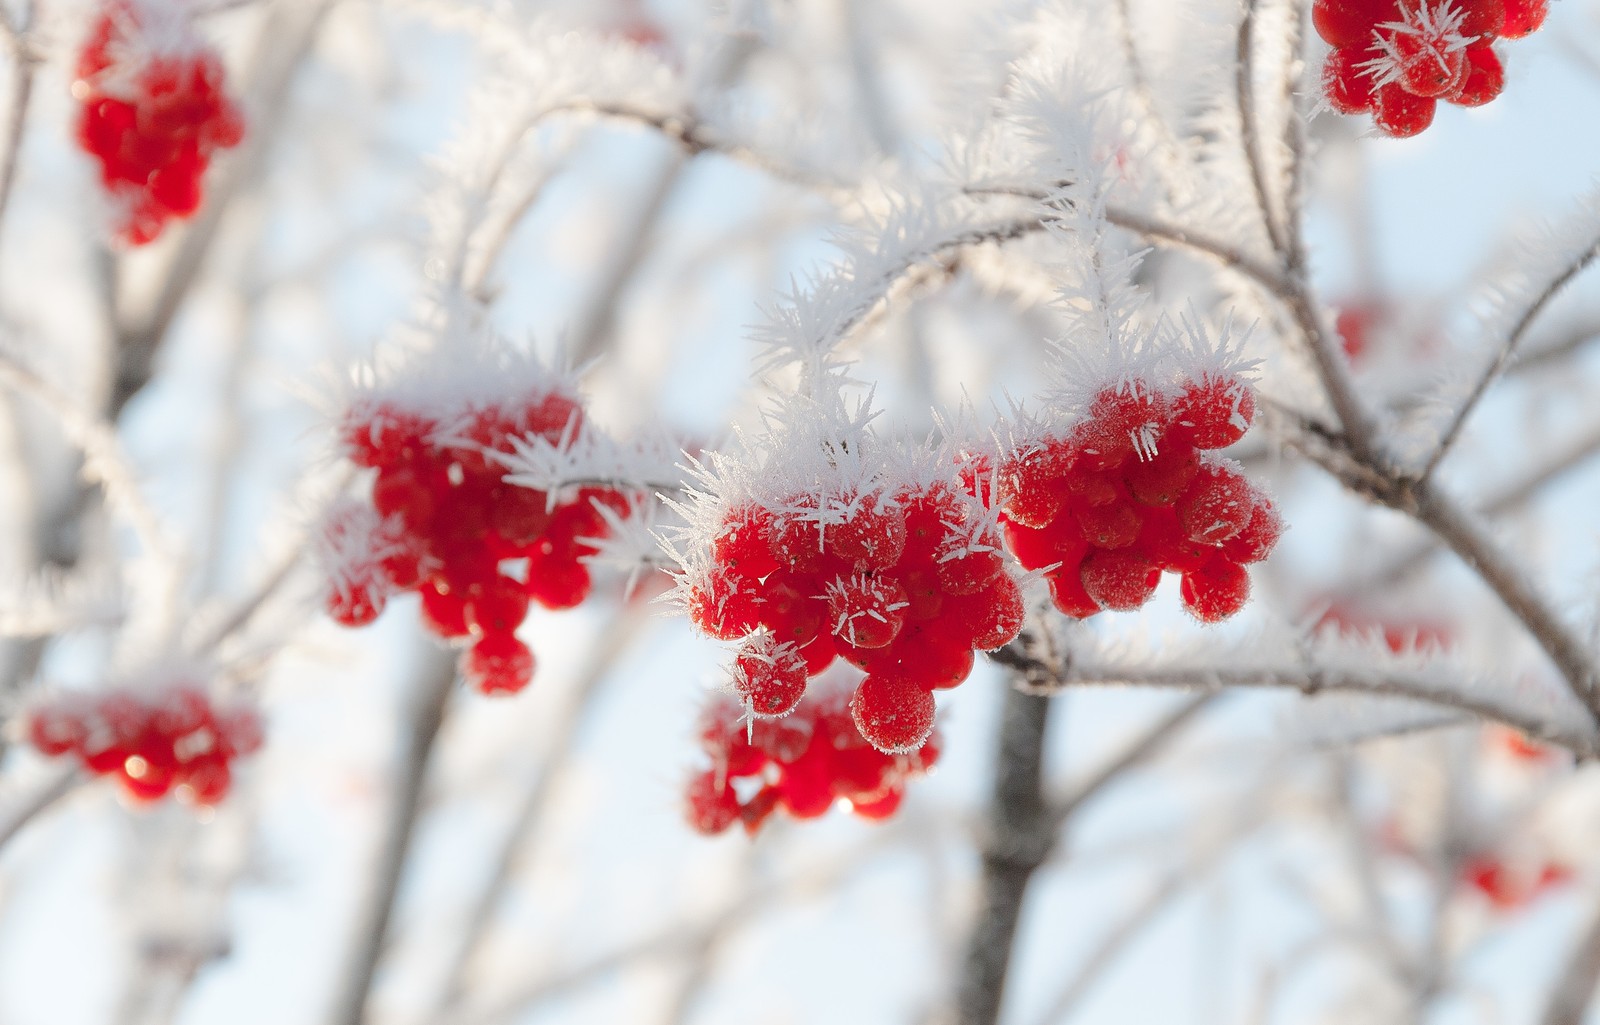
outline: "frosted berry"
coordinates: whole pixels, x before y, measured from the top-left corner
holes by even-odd
[[[932,694],[909,676],[891,673],[868,674],[857,688],[850,704],[851,716],[862,736],[877,749],[889,753],[902,753],[919,748],[932,732],[935,706]]]
[[[1189,382],[1173,404],[1173,417],[1176,424],[1185,430],[1196,449],[1220,449],[1236,443],[1244,436],[1253,421],[1256,405],[1253,391],[1247,384],[1235,378],[1206,375],[1199,380]]]
[[[1255,497],[1247,481],[1226,465],[1204,464],[1191,487],[1176,504],[1179,520],[1188,538],[1204,544],[1220,544],[1240,533],[1249,522],[1254,511]]]
[[[1503,0],[1505,18],[1501,34],[1508,38],[1519,38],[1530,34],[1540,28],[1548,14],[1548,0]]]
[[[751,711],[761,716],[779,716],[788,714],[796,707],[804,695],[808,676],[806,661],[798,648],[791,644],[775,642],[768,634],[758,634],[746,641],[734,662],[734,687]]]
[[[1395,19],[1398,7],[1396,0],[1315,0],[1312,10],[1313,24],[1320,36],[1333,47],[1353,47],[1363,45],[1370,40],[1372,29],[1376,23]]]
[[[868,648],[882,648],[894,641],[904,624],[909,603],[903,587],[892,579],[856,574],[837,580],[827,588],[828,612],[833,634],[855,647]]]
[[[1502,91],[1505,84],[1504,67],[1492,47],[1482,46],[1468,49],[1466,53],[1467,73],[1460,89],[1450,97],[1451,101],[1462,106],[1480,106],[1494,100]]]
[[[1215,558],[1183,575],[1181,590],[1184,606],[1195,618],[1205,623],[1216,623],[1231,617],[1246,604],[1250,591],[1250,579],[1245,567],[1222,558]]]
[[[1098,550],[1093,552],[1084,560],[1080,572],[1084,591],[1095,604],[1106,609],[1121,611],[1131,611],[1140,608],[1152,595],[1159,581],[1160,571],[1146,556],[1133,552]]]
[[[484,695],[512,694],[524,690],[532,680],[535,662],[531,650],[510,631],[496,631],[483,634],[464,654],[461,664],[462,674],[475,689]]]
[[[1433,98],[1418,96],[1407,91],[1398,83],[1391,82],[1378,88],[1375,95],[1374,123],[1388,135],[1398,138],[1413,136],[1425,130],[1432,122],[1435,112],[1436,102]]]

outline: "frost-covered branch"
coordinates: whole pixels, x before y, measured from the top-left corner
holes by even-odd
[[[1254,86],[1254,33],[1260,0],[1247,0],[1245,12],[1238,28],[1236,45],[1235,86],[1243,147],[1257,204],[1274,251],[1282,258],[1288,252],[1288,242],[1275,204],[1267,186],[1265,164]]]
[[[1596,237],[1552,278],[1531,300],[1521,315],[1511,326],[1493,360],[1476,381],[1455,412],[1418,476],[1419,480],[1427,481],[1459,437],[1466,421],[1492,384],[1496,381],[1513,359],[1531,327],[1541,312],[1569,283],[1600,257],[1600,237]]]

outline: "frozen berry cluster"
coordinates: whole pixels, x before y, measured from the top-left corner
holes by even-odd
[[[121,690],[99,695],[63,695],[36,707],[26,722],[30,742],[45,757],[75,756],[87,770],[98,775],[114,775],[125,793],[138,802],[155,802],[172,792],[188,803],[206,806],[218,804],[230,790],[235,759],[255,752],[262,742],[262,723],[255,711],[241,706],[222,708],[213,704],[204,690],[192,684],[180,684],[149,693]]]
[[[1255,398],[1249,386],[1234,374],[1205,372],[1168,388],[1150,380],[1127,379],[1099,390],[1078,422],[1059,433],[1047,433],[1001,462],[997,483],[1006,542],[1024,568],[1045,570],[1056,607],[1066,615],[1084,619],[1102,610],[1131,611],[1149,600],[1164,570],[1181,574],[1183,604],[1197,619],[1210,624],[1230,617],[1246,603],[1251,585],[1245,565],[1265,559],[1282,531],[1281,521],[1268,498],[1244,476],[1237,464],[1213,454],[1243,437],[1255,413]]]
[[[974,665],[974,650],[995,650],[1015,637],[1023,624],[1024,604],[1015,579],[1007,572],[998,527],[978,504],[949,481],[937,480],[925,486],[869,487],[787,495],[772,501],[735,504],[725,511],[711,543],[709,561],[685,574],[686,602],[691,620],[712,638],[743,641],[734,660],[734,686],[750,711],[759,716],[785,716],[799,704],[809,681],[840,657],[867,672],[850,705],[861,734],[882,752],[909,752],[921,747],[933,727],[934,691],[963,683]]]
[[[857,816],[875,820],[890,817],[901,804],[906,782],[927,772],[938,760],[938,736],[930,736],[913,752],[894,754],[878,750],[857,731],[845,690],[809,695],[786,718],[749,720],[736,702],[722,696],[714,700],[702,717],[700,745],[712,764],[692,777],[687,789],[685,810],[690,826],[706,836],[721,833],[737,822],[753,835],[774,811],[780,808],[799,820],[819,817],[843,800]]]
[[[202,179],[214,152],[239,145],[245,127],[240,109],[227,94],[221,57],[200,38],[179,5],[158,0],[112,0],[100,9],[78,58],[72,93],[81,106],[76,128],[79,145],[99,161],[102,184],[118,207],[117,238],[127,245],[141,245],[156,239],[170,220],[190,217],[202,203]]]
[[[1463,106],[1480,106],[1496,98],[1504,88],[1505,70],[1493,46],[1495,39],[1524,37],[1539,28],[1547,14],[1548,0],[1315,0],[1312,19],[1321,37],[1333,47],[1323,67],[1323,89],[1330,107],[1344,114],[1372,113],[1376,126],[1392,138],[1416,135],[1430,126],[1440,99]]]
[[[340,434],[344,452],[355,464],[375,471],[366,501],[335,507],[324,524],[322,550],[331,581],[326,604],[331,617],[347,626],[361,626],[377,618],[391,595],[414,590],[420,595],[423,624],[440,638],[470,642],[462,658],[463,676],[484,694],[515,693],[530,684],[534,669],[534,654],[515,634],[534,602],[548,609],[569,609],[581,603],[591,591],[591,577],[584,559],[596,550],[590,543],[609,531],[601,506],[626,516],[630,503],[622,493],[605,487],[574,487],[555,494],[507,483],[504,461],[521,441],[540,440],[551,446],[568,445],[583,428],[582,410],[574,396],[557,387],[502,401],[473,400],[451,405],[430,397],[413,401],[401,396],[374,396],[356,402],[344,416]]]

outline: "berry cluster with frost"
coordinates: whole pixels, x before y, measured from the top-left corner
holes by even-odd
[[[799,820],[819,817],[843,800],[857,816],[876,820],[890,817],[901,804],[906,782],[929,771],[940,754],[936,733],[910,753],[884,753],[867,741],[855,727],[848,691],[837,689],[822,693],[811,693],[786,718],[749,720],[736,702],[718,695],[701,717],[700,745],[712,764],[692,777],[686,790],[685,813],[691,826],[706,836],[721,833],[737,822],[753,835],[773,812],[780,808]]]
[[[1431,125],[1439,99],[1463,106],[1482,106],[1497,97],[1504,87],[1505,71],[1492,43],[1498,38],[1522,38],[1539,28],[1547,14],[1548,0],[1315,0],[1312,19],[1321,37],[1333,47],[1323,66],[1323,91],[1331,108],[1346,114],[1372,113],[1377,127],[1387,135],[1401,137],[1416,135]]]
[[[628,496],[612,487],[571,485],[542,490],[505,481],[507,466],[519,450],[572,448],[588,427],[573,381],[524,358],[485,352],[482,365],[465,353],[452,366],[410,367],[395,382],[360,392],[343,414],[338,430],[343,453],[357,465],[374,471],[366,499],[335,506],[324,522],[321,549],[330,582],[326,608],[343,625],[363,626],[380,616],[390,595],[413,590],[420,595],[423,624],[438,637],[471,642],[462,659],[462,674],[483,694],[514,693],[528,685],[534,672],[533,652],[515,635],[533,602],[552,610],[580,605],[592,587],[585,560],[608,530],[607,516],[626,517],[632,505]]]
[[[114,775],[126,795],[139,802],[154,802],[171,793],[190,803],[209,807],[222,801],[231,787],[234,760],[258,750],[262,739],[262,723],[256,711],[245,706],[221,707],[213,703],[203,688],[190,682],[178,682],[149,693],[121,690],[95,696],[78,694],[58,696],[34,708],[27,718],[28,740],[46,757],[75,756],[87,770],[98,775]]]
[[[1080,414],[1053,428],[1040,426],[1001,463],[996,483],[1006,542],[1024,568],[1045,570],[1056,607],[1068,616],[1084,618],[1105,609],[1127,611],[1141,607],[1153,594],[1163,570],[1181,574],[1184,606],[1201,622],[1214,623],[1234,615],[1248,600],[1250,581],[1245,565],[1265,559],[1282,532],[1281,520],[1266,495],[1246,478],[1237,464],[1214,453],[1242,439],[1255,415],[1255,394],[1241,374],[1245,367],[1225,351],[1210,358],[1172,346],[1169,351],[1131,354],[1116,371],[1079,365],[1073,377],[1088,397]]]
[[[142,245],[157,238],[169,220],[190,217],[202,204],[202,178],[215,151],[236,146],[243,140],[244,122],[238,106],[226,93],[225,72],[220,57],[196,32],[184,7],[172,0],[110,0],[101,7],[78,57],[72,94],[82,104],[76,128],[79,145],[99,162],[102,185],[118,207],[117,238],[128,245]]]
[[[964,682],[974,665],[974,651],[998,648],[1018,635],[1025,607],[1016,579],[1006,569],[997,517],[961,487],[956,461],[943,453],[895,453],[846,417],[790,416],[788,433],[769,440],[764,465],[745,465],[730,457],[716,457],[685,512],[690,522],[675,553],[682,568],[679,595],[694,625],[713,638],[741,642],[734,661],[734,686],[751,714],[777,717],[792,712],[806,691],[808,681],[840,657],[867,672],[850,705],[861,735],[885,753],[916,750],[932,731],[935,691]]]

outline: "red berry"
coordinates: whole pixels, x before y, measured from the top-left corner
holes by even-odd
[[[1000,549],[1000,540],[997,535],[986,533],[975,538],[959,531],[949,534],[940,547],[935,566],[935,570],[940,586],[947,594],[960,595],[976,593],[1002,572],[1004,564]]]
[[[529,598],[523,587],[514,580],[495,574],[487,583],[470,585],[467,590],[465,609],[465,620],[479,633],[510,633],[520,626],[529,608]]]
[[[1138,537],[1142,522],[1141,514],[1132,505],[1120,503],[1095,507],[1081,507],[1074,510],[1074,516],[1086,541],[1092,546],[1104,549],[1117,549],[1127,547]]]
[[[1394,63],[1398,84],[1414,96],[1436,98],[1454,91],[1460,84],[1465,74],[1464,50],[1452,45],[1452,41],[1435,33],[1394,29],[1381,32],[1385,44],[1384,51]]]
[[[80,748],[88,737],[89,728],[80,711],[60,702],[41,706],[33,711],[27,721],[29,741],[45,757],[55,757]]]
[[[1470,39],[1474,38],[1481,43],[1488,42],[1501,33],[1506,22],[1506,8],[1501,0],[1456,0],[1455,9],[1463,13],[1463,18],[1458,30],[1459,34]]]
[[[773,515],[763,507],[748,505],[730,511],[724,518],[721,530],[712,542],[712,559],[718,566],[737,571],[747,579],[761,579],[778,568],[778,561],[773,555],[768,539]]]
[[[768,539],[772,556],[781,567],[801,573],[817,569],[821,559],[823,535],[821,523],[816,517],[814,500],[802,499],[793,503],[793,507],[774,514],[768,526]]]
[[[828,615],[832,633],[857,648],[883,648],[896,638],[904,624],[909,601],[902,586],[896,581],[883,575],[873,576],[857,574],[835,580],[827,589]]]
[[[1051,572],[1048,577],[1053,604],[1063,614],[1072,618],[1088,618],[1101,610],[1101,605],[1089,595],[1082,578],[1080,562],[1070,562]]]
[[[725,775],[713,769],[696,775],[690,782],[685,797],[685,817],[692,828],[704,835],[715,835],[724,831],[740,818],[740,808],[737,796]]]
[[[1159,580],[1160,570],[1142,555],[1128,551],[1097,550],[1090,553],[1081,566],[1081,577],[1084,590],[1095,603],[1104,608],[1119,611],[1131,611],[1142,607],[1152,595]]]
[[[530,649],[512,633],[495,631],[483,634],[463,656],[461,666],[462,674],[481,693],[487,695],[510,694],[521,691],[531,682],[534,670],[534,658]]]
[[[795,645],[776,643],[769,634],[759,634],[745,641],[734,661],[734,686],[747,706],[756,714],[766,716],[780,716],[789,714],[804,696],[808,676],[806,659]]]
[[[1432,98],[1414,95],[1397,83],[1392,82],[1377,89],[1374,123],[1389,136],[1399,138],[1413,136],[1424,130],[1432,123],[1437,102]]]
[[[1505,19],[1501,34],[1508,38],[1519,38],[1530,34],[1541,27],[1548,13],[1548,0],[1504,0]]]
[[[1002,574],[983,590],[971,596],[951,597],[946,608],[945,619],[966,645],[977,650],[991,651],[1002,647],[1016,637],[1020,631],[1025,617],[1025,604],[1016,582],[1008,575]]]
[[[1263,496],[1256,493],[1249,521],[1239,533],[1222,544],[1221,553],[1226,559],[1243,564],[1255,563],[1264,560],[1281,537],[1283,526],[1280,516],[1270,502]]]
[[[421,602],[421,617],[424,626],[436,635],[448,639],[466,636],[470,633],[466,618],[466,604],[463,596],[452,591],[447,581],[440,578],[434,578],[424,582],[419,591]]]
[[[386,604],[386,595],[375,581],[368,585],[354,584],[332,588],[328,591],[325,604],[330,617],[342,625],[350,627],[365,626],[375,621],[381,614]]]
[[[1176,424],[1183,428],[1195,447],[1201,449],[1220,449],[1236,443],[1244,436],[1253,420],[1256,407],[1254,392],[1247,384],[1235,378],[1207,374],[1197,381],[1189,382],[1174,403],[1173,413]]]
[[[1250,587],[1249,573],[1240,565],[1223,559],[1214,559],[1183,575],[1181,590],[1184,607],[1203,623],[1216,623],[1230,617],[1242,608],[1248,599]]]
[[[760,624],[762,616],[761,586],[741,573],[731,570],[714,570],[688,593],[688,614],[694,625],[709,636],[721,640],[733,640],[751,633]]]
[[[586,598],[591,588],[591,578],[587,568],[574,554],[548,553],[536,548],[529,555],[528,578],[525,586],[530,597],[546,609],[557,610],[574,608]]]
[[[1178,518],[1188,538],[1204,544],[1218,545],[1240,533],[1250,521],[1255,503],[1255,497],[1247,481],[1237,472],[1222,464],[1210,463],[1203,465],[1194,483],[1177,504]]]
[[[880,496],[874,495],[861,498],[849,508],[845,522],[829,525],[824,532],[827,551],[845,563],[863,568],[884,569],[898,562],[905,548],[907,536],[906,518],[903,512]]]
[[[857,688],[850,704],[852,719],[863,737],[877,749],[886,753],[909,752],[921,746],[933,729],[935,704],[932,693],[907,676],[890,673],[868,675]]]
[[[1125,466],[1125,479],[1131,496],[1142,504],[1157,506],[1171,505],[1185,491],[1198,472],[1199,456],[1194,448],[1175,437],[1169,437],[1155,457],[1147,461],[1131,462]]]
[[[1364,44],[1331,51],[1322,67],[1322,90],[1328,101],[1328,105],[1341,114],[1364,114],[1372,109],[1376,93],[1371,75],[1361,65],[1370,58],[1371,51]]]
[[[1459,90],[1449,97],[1450,101],[1462,106],[1472,107],[1484,105],[1496,98],[1504,89],[1505,77],[1503,65],[1494,50],[1488,46],[1477,46],[1466,50],[1467,73]]]
[[[1333,47],[1352,47],[1365,45],[1370,39],[1373,28],[1377,23],[1394,20],[1398,13],[1396,0],[1316,0],[1312,8],[1313,23],[1319,35]]]
[[[1031,527],[1042,527],[1056,516],[1065,497],[1065,479],[1071,466],[1071,450],[1063,441],[1047,439],[1028,452],[1021,454],[1002,465],[999,482],[1000,496],[1003,509],[1013,521]]]

